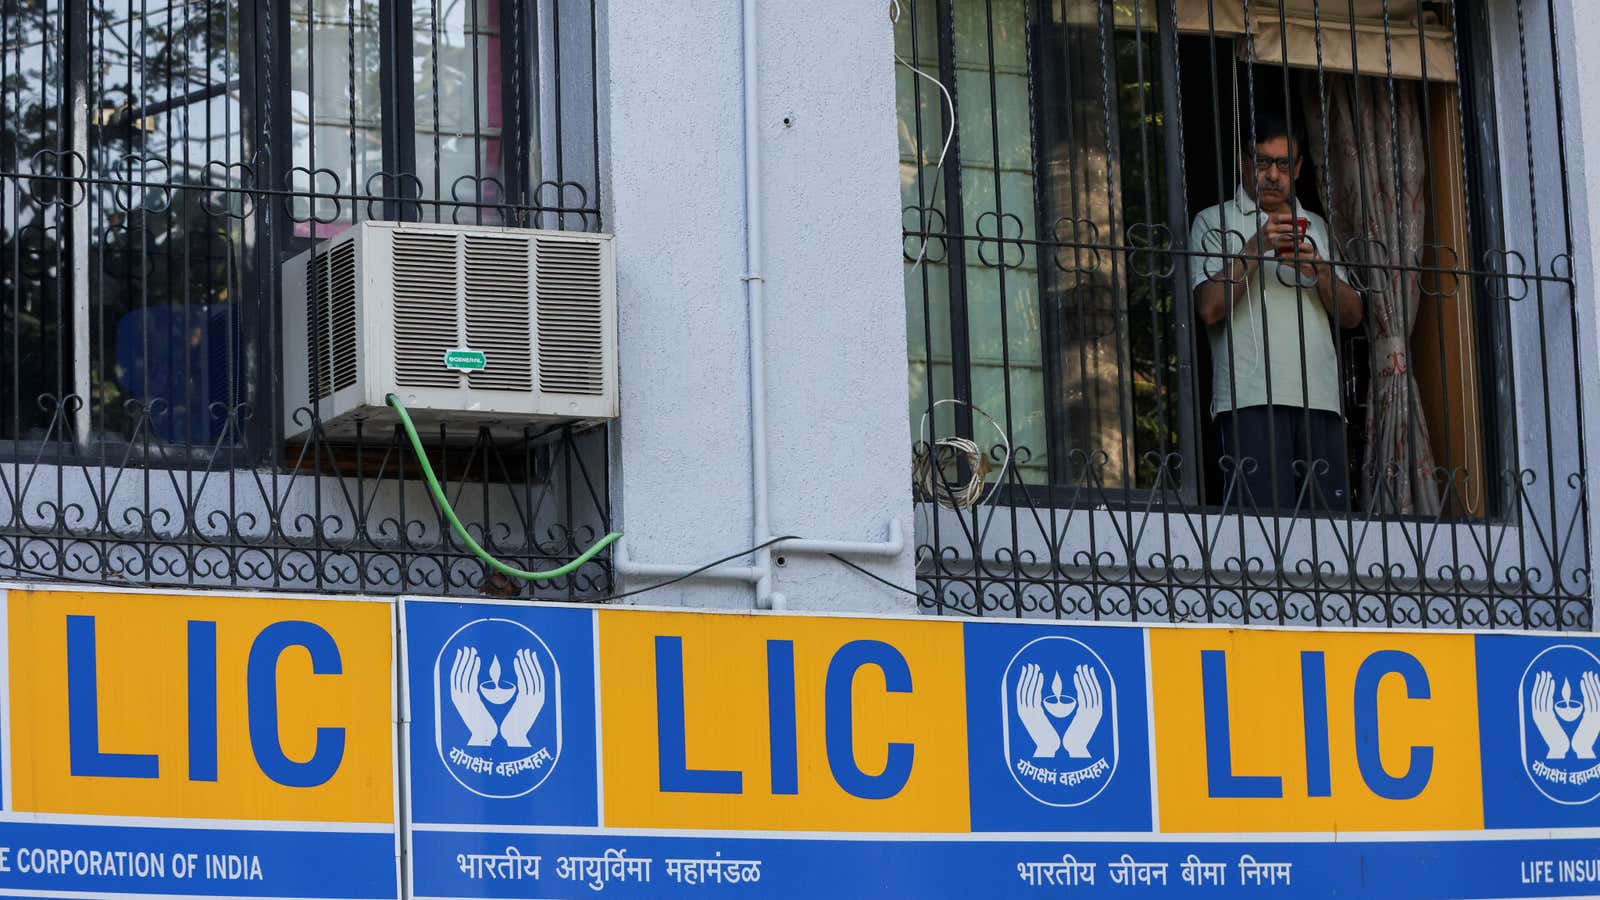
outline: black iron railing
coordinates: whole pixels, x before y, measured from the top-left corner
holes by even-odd
[[[292,255],[366,218],[587,230],[599,229],[595,7],[592,0],[382,0],[149,0],[0,0],[0,578],[315,590],[460,592],[520,590],[494,581],[442,525],[403,442],[387,431],[334,442],[314,423],[308,438],[286,444],[284,415],[309,420],[310,410],[284,411],[279,350],[279,265]],[[544,568],[573,556],[607,529],[605,432],[557,429],[497,442],[482,434],[440,434],[434,465],[485,545],[522,567]],[[601,560],[542,589],[541,596],[590,596],[610,590],[609,563]]]

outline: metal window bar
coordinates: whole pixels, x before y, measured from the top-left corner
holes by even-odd
[[[1225,0],[902,0],[896,24],[900,93],[913,438],[918,480],[918,589],[929,613],[1099,619],[1461,628],[1589,629],[1591,621],[1581,379],[1558,41],[1549,0],[1293,0],[1274,6]],[[1280,247],[1252,244],[1262,207],[1314,221],[1320,260],[1273,288]],[[1274,118],[1289,122],[1297,164],[1254,159],[1278,135],[1255,132]],[[1261,172],[1275,169],[1284,197],[1260,196]],[[945,445],[950,437],[978,443],[978,457]],[[1347,328],[1352,296],[1359,298],[1360,323]],[[929,161],[948,142],[941,168]]]
[[[489,0],[449,5],[449,21],[430,0],[267,0],[242,6],[218,0],[0,0],[0,392],[0,579],[320,591],[466,593],[526,590],[494,579],[438,518],[400,434],[357,428],[355,440],[332,441],[319,428],[290,446],[281,441],[278,353],[279,264],[308,245],[359,219],[423,219],[592,230],[599,228],[596,15],[593,0]],[[441,432],[434,463],[464,519],[492,553],[525,568],[547,568],[572,557],[609,528],[605,430],[553,429],[509,441]],[[610,563],[602,557],[566,578],[540,585],[539,596],[583,599],[611,592]],[[460,121],[439,119],[440,71],[459,104]],[[553,64],[541,47],[588,48]],[[419,102],[432,108],[428,133],[418,131]],[[585,162],[582,168],[553,166],[551,154]]]

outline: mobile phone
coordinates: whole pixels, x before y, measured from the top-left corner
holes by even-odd
[[[1295,224],[1294,232],[1290,235],[1280,237],[1275,249],[1276,255],[1280,257],[1292,254],[1301,240],[1309,240],[1309,219],[1299,217],[1294,220]]]

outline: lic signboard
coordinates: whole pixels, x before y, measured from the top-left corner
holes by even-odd
[[[97,896],[138,893],[299,897],[395,897],[397,888],[393,612],[385,603],[261,598],[10,591],[4,598],[6,671],[0,764],[0,889],[78,891]]]
[[[1600,640],[1562,635],[1306,631],[673,612],[491,601],[316,599],[14,591],[5,596],[4,677],[0,699],[0,894],[96,896],[423,897],[844,897],[1025,896],[1457,898],[1582,896],[1600,894]]]

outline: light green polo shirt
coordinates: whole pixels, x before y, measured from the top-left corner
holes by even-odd
[[[1314,287],[1298,287],[1294,270],[1265,260],[1248,281],[1248,292],[1234,303],[1230,317],[1209,327],[1213,364],[1212,416],[1236,409],[1272,404],[1341,412],[1339,378],[1333,324]],[[1241,186],[1232,199],[1198,213],[1190,230],[1189,249],[1217,256],[1191,258],[1192,283],[1197,286],[1226,269],[1228,255],[1242,253],[1245,244],[1264,224],[1266,216]],[[1335,276],[1349,283],[1323,218],[1296,205],[1296,216],[1309,220],[1308,233],[1322,258],[1333,263]]]

